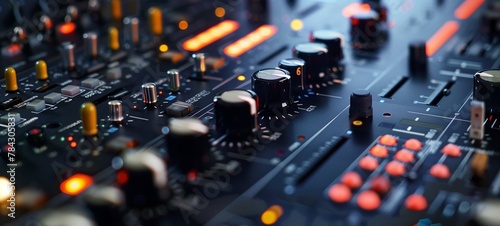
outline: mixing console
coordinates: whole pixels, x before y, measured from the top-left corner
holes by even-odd
[[[5,71],[0,75],[0,226],[103,226],[252,225],[315,226],[338,225],[360,226],[379,225],[500,225],[500,1],[495,0],[186,0],[1,0],[0,5],[0,68]]]

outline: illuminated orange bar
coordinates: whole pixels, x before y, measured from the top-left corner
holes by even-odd
[[[224,53],[231,57],[237,57],[245,53],[251,49],[272,37],[277,33],[277,28],[272,25],[263,25],[235,42],[224,48]]]
[[[455,10],[454,14],[456,18],[463,20],[468,19],[484,2],[484,0],[466,0]]]
[[[458,30],[459,29],[459,25],[457,22],[453,21],[448,21],[427,41],[426,50],[427,56],[431,56],[441,48]]]
[[[79,194],[93,184],[93,178],[87,175],[81,174],[75,174],[66,180],[62,182],[60,186],[60,190],[64,193],[70,195],[77,195]]]
[[[233,32],[239,28],[239,23],[235,21],[229,20],[225,20],[201,33],[192,38],[189,39],[182,44],[183,48],[188,51],[193,51],[191,52],[197,51],[228,35]]]
[[[75,31],[76,27],[76,25],[74,23],[70,22],[63,24],[59,26],[59,32],[64,35],[69,34]]]
[[[370,5],[366,3],[361,4],[359,3],[352,3],[348,5],[342,10],[342,15],[347,18],[350,18],[355,14],[359,12],[369,12],[371,9]]]

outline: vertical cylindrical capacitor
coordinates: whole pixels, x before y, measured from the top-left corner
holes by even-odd
[[[168,70],[167,73],[169,81],[170,90],[174,92],[180,91],[179,90],[181,86],[180,77],[180,75],[179,70],[175,69],[170,69],[172,70]]]
[[[125,42],[129,45],[134,46],[132,45],[137,45],[139,42],[139,19],[136,17],[125,17],[123,21],[124,27],[124,32]]]
[[[206,58],[204,53],[196,53],[191,55],[194,61],[194,65],[193,70],[197,75],[198,76],[202,76],[206,71],[206,65],[205,58]]]
[[[41,60],[40,60],[36,62],[35,65],[36,76],[38,80],[43,81],[48,79],[48,74],[47,65],[45,61]]]
[[[157,102],[157,95],[156,84],[154,83],[146,83],[142,85],[142,93],[143,101],[144,103],[149,105],[154,104]]]
[[[98,131],[97,118],[97,111],[96,107],[93,103],[89,102],[87,102],[81,105],[81,112],[82,130],[83,134],[87,136],[92,136],[97,135]]]
[[[119,32],[117,28],[115,27],[110,27],[108,30],[108,42],[109,48],[113,51],[118,51],[120,48]]]
[[[67,42],[63,42],[61,48],[60,47],[63,60],[64,68],[71,71],[75,69],[75,54],[74,56],[75,46],[71,43]]]
[[[85,49],[85,53],[88,58],[94,58],[98,56],[98,37],[97,33],[93,32],[89,32],[84,34],[83,33],[83,37]]]
[[[122,106],[122,102],[118,100],[113,100],[108,102],[109,110],[109,120],[113,122],[121,122],[123,119],[123,113]]]

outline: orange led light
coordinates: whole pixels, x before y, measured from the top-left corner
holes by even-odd
[[[70,145],[71,148],[73,148],[77,147],[77,143],[75,142],[71,142]]]
[[[87,175],[81,174],[77,174],[72,176],[63,182],[62,182],[60,186],[60,190],[64,193],[70,195],[77,195],[93,184],[93,178]]]
[[[187,29],[189,25],[187,21],[183,20],[181,21],[180,21],[178,25],[179,29],[184,30],[186,30]]]
[[[70,22],[68,23],[66,23],[59,26],[59,32],[64,35],[69,34],[75,31],[76,27],[74,23]]]
[[[274,206],[271,206],[266,210],[262,213],[261,218],[262,223],[266,225],[271,225],[276,223],[282,215],[283,214],[283,210],[281,206],[277,205],[272,205]]]
[[[215,15],[220,18],[225,16],[225,9],[222,7],[217,7],[215,10]]]
[[[454,14],[456,18],[463,20],[468,19],[484,2],[484,0],[466,0],[455,10]]]
[[[73,136],[69,136],[68,135],[67,140],[71,142],[72,141],[74,140]]]
[[[235,42],[224,48],[224,53],[229,56],[233,57],[237,57],[245,53],[251,49],[272,37],[277,33],[277,28],[272,25],[263,25]]]
[[[15,55],[19,53],[20,53],[21,49],[21,45],[19,44],[13,43],[15,44],[11,44],[8,48],[8,51],[9,55]]]
[[[439,50],[459,29],[459,25],[457,22],[453,21],[448,21],[427,41],[426,52],[428,56],[431,56]]]
[[[371,8],[369,4],[365,3],[362,4],[358,3],[352,3],[348,5],[342,10],[342,15],[347,18],[350,18],[355,14],[359,12],[367,12],[371,10]]]
[[[233,32],[239,28],[239,23],[235,21],[225,20],[192,38],[189,39],[182,44],[183,48],[188,51],[193,51],[191,52],[197,51],[228,35]]]

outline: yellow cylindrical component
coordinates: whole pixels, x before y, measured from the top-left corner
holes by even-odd
[[[10,67],[5,70],[4,74],[6,82],[6,91],[9,92],[14,92],[18,90],[17,79],[17,75],[15,69],[11,67]]]
[[[117,28],[113,27],[110,27],[108,31],[109,41],[109,48],[114,51],[115,51],[119,50],[120,46],[119,36],[119,32]]]
[[[111,15],[113,20],[117,21],[121,21],[122,17],[122,11],[121,4],[121,0],[111,0],[110,3]]]
[[[85,102],[81,107],[81,116],[83,131],[82,131],[84,135],[88,136],[92,136],[97,135],[98,131],[97,126],[97,112],[96,107],[93,103],[89,102]]]
[[[40,80],[47,80],[48,78],[48,74],[46,62],[42,60],[40,60],[36,62],[35,66],[37,79]]]
[[[163,31],[162,14],[161,9],[157,7],[151,7],[148,11],[148,19],[150,31],[155,35],[161,35]]]

